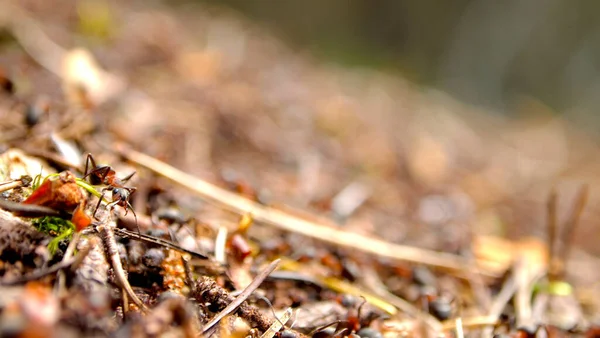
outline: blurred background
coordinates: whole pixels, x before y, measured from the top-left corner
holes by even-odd
[[[238,188],[246,185],[268,201],[332,217],[352,230],[374,233],[391,240],[454,253],[470,245],[473,235],[489,235],[521,239],[526,236],[547,237],[547,201],[551,189],[556,188],[560,197],[559,216],[564,220],[582,183],[589,184],[590,198],[574,241],[587,252],[600,255],[596,240],[599,227],[600,150],[598,146],[600,73],[600,25],[595,18],[600,3],[592,1],[573,2],[556,0],[506,1],[461,0],[451,1],[307,1],[180,0],[172,1],[60,0],[0,1],[0,65],[12,76],[19,99],[35,102],[43,94],[59,107],[84,107],[102,128],[95,130],[106,145],[113,138],[202,178]],[[70,133],[62,131],[64,139],[74,139],[92,153],[95,145],[79,125]],[[83,85],[88,93],[83,101],[78,95]],[[5,129],[12,132],[19,120]],[[192,199],[189,210],[198,210]]]
[[[548,106],[557,114],[565,115],[582,125],[594,122],[590,132],[597,129],[600,115],[595,112],[600,89],[600,23],[597,19],[600,5],[597,1],[539,0],[529,1],[501,1],[469,0],[445,1],[378,1],[332,0],[325,2],[316,0],[298,1],[203,0],[207,3],[226,5],[263,24],[293,46],[307,48],[315,55],[329,61],[355,67],[375,68],[400,75],[416,83],[441,89],[463,101],[484,107],[495,113],[516,114],[523,98],[533,98]]]

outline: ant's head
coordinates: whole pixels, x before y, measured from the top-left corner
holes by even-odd
[[[118,201],[118,203],[117,204],[121,206],[126,207],[130,197],[136,190],[136,188],[120,187],[108,187],[107,189],[112,191],[112,197],[113,201]]]
[[[130,194],[128,190],[123,188],[121,188],[109,187],[109,190],[112,190],[113,201],[126,202],[129,198]]]
[[[135,218],[136,225],[137,227],[137,216],[134,209],[129,201],[130,196],[136,191],[136,188],[122,187],[112,187],[112,202],[108,204],[112,206],[117,205],[121,206],[121,207],[125,208],[125,215],[127,215],[129,209],[131,210]],[[139,233],[139,226],[138,231]]]

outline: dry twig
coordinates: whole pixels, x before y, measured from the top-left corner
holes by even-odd
[[[549,257],[549,279],[554,280],[558,274],[556,262],[557,258],[557,232],[557,196],[556,189],[552,188],[550,195],[547,202],[547,222]]]
[[[258,313],[255,309],[248,306],[242,308],[244,302],[260,285],[269,274],[276,269],[280,261],[275,259],[269,266],[256,276],[252,283],[247,286],[238,297],[234,299],[224,290],[219,287],[215,282],[205,277],[204,282],[198,283],[196,292],[200,297],[200,299],[205,299],[211,303],[215,303],[213,299],[220,303],[224,300],[228,303],[211,321],[204,326],[202,332],[206,333],[216,324],[222,319],[233,312],[240,306],[240,310],[238,312],[241,317],[247,320],[263,331],[267,331],[272,324],[272,321],[268,320]]]
[[[495,298],[491,304],[488,316],[493,323],[497,322],[504,309],[514,295],[517,290],[518,286],[516,282],[516,267],[514,267],[510,276],[506,280],[501,290]],[[487,327],[483,332],[482,337],[487,337],[492,336],[493,331],[493,327]]]
[[[59,216],[62,214],[56,210],[49,207],[39,205],[29,204],[25,204],[14,202],[8,200],[0,199],[0,208],[13,213],[19,216],[36,218],[34,217],[53,216]]]
[[[565,268],[566,263],[570,255],[570,251],[573,245],[573,237],[579,224],[580,219],[589,197],[589,189],[588,185],[582,185],[579,190],[571,212],[564,226],[563,238],[564,242],[563,247],[560,253],[560,259],[563,261],[562,268],[558,273],[558,278],[564,278]]]
[[[292,309],[288,307],[285,311],[281,316],[281,317],[276,320],[271,326],[260,338],[271,338],[278,332],[279,332],[284,325],[290,318],[292,313]]]
[[[193,251],[184,248],[179,245],[169,241],[156,237],[138,233],[130,231],[125,229],[115,228],[114,231],[117,234],[122,237],[134,239],[140,241],[157,245],[167,248],[172,249],[181,253],[188,254],[193,257],[201,259],[209,259],[209,257],[203,254]]]
[[[515,264],[515,280],[517,289],[514,302],[517,322],[517,326],[520,327],[532,324],[533,316],[531,297],[535,283],[538,280],[546,274],[546,270],[534,264],[528,264],[527,257],[523,257]]]
[[[239,214],[251,213],[256,221],[271,225],[283,230],[297,233],[329,243],[351,248],[390,259],[428,265],[439,268],[459,272],[472,269],[472,262],[456,255],[395,244],[343,230],[337,229],[293,216],[289,214],[252,201],[234,193],[225,190],[189,174],[183,172],[167,164],[149,156],[131,149],[123,145],[118,145],[116,150],[128,160],[145,167],[193,191],[206,200]],[[497,271],[486,270],[482,268],[480,273],[488,275],[496,275]]]
[[[128,281],[122,266],[113,231],[109,221],[110,217],[106,217],[104,221],[96,223],[95,226],[102,240],[107,256],[110,260],[110,263],[113,268],[114,272],[120,287],[124,289],[127,294],[140,309],[147,310],[147,308],[137,296],[131,287]]]

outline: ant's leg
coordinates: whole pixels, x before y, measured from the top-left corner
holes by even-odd
[[[87,177],[90,173],[89,171],[88,173],[89,164],[91,164],[91,170],[93,170],[96,168],[96,164],[91,153],[88,153],[87,155],[85,169],[83,178]]]
[[[112,197],[112,201],[106,204],[106,209],[109,210],[109,209],[112,210],[113,209],[115,205],[120,205],[122,202],[120,198],[115,198],[115,192],[111,186],[103,188],[103,191],[112,191],[113,195]]]
[[[126,215],[128,207],[132,212],[134,216],[136,227],[139,235],[140,234],[141,236],[141,232],[138,223],[137,216],[134,209],[133,208],[129,201],[126,201],[126,206],[125,211],[126,209]]]
[[[134,171],[125,177],[121,179],[121,182],[125,183],[126,182],[132,178],[136,173],[136,171]]]
[[[363,307],[367,302],[366,298],[361,295],[362,301],[360,305],[358,306],[357,313],[357,317],[360,324],[361,321],[361,311]]]
[[[102,202],[104,198],[106,190],[104,188],[102,191],[102,194],[100,198],[99,199],[98,203],[95,208],[94,210],[93,217],[95,218],[96,213]]]

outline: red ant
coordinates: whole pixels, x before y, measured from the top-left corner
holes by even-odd
[[[313,331],[310,335],[313,338],[321,338],[346,337],[355,334],[360,337],[377,338],[381,338],[382,334],[376,330],[369,327],[374,318],[371,314],[366,318],[361,317],[361,311],[366,302],[366,300],[361,295],[362,301],[359,305],[356,297],[348,295],[342,295],[338,300],[341,305],[348,309],[347,319],[343,320],[338,320],[323,326]],[[335,327],[331,326],[335,324],[337,325]]]
[[[112,191],[112,201],[106,205],[110,208],[116,205],[125,208],[125,215],[127,215],[129,209],[132,211],[137,225],[137,216],[132,206],[129,201],[131,195],[136,191],[136,187],[126,187],[124,184],[136,173],[135,171],[120,180],[116,175],[116,173],[110,166],[104,165],[97,165],[92,155],[88,153],[86,163],[85,172],[83,178],[89,177],[89,180],[92,185],[106,185],[106,187],[102,189],[102,194],[96,207],[94,213],[94,217],[104,197],[106,191]],[[91,163],[91,169],[89,170]]]

